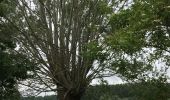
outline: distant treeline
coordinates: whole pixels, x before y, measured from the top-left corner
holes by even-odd
[[[136,84],[127,84],[109,85],[102,85],[90,86],[87,90],[85,94],[82,99],[83,100],[168,100],[169,97],[170,99],[170,84],[157,84],[151,83],[153,84],[145,83],[142,84],[140,83]],[[42,97],[43,96],[33,97],[22,97],[22,99],[20,100],[57,100],[57,97],[54,95],[50,95],[52,96],[48,96]]]
[[[45,97],[40,96],[36,97],[34,96],[26,97],[22,97],[21,100],[57,100],[57,99],[56,95],[51,95],[47,96],[43,96]]]
[[[153,83],[145,83],[131,84],[127,84],[109,85],[102,85],[92,86],[87,90],[85,95],[84,96],[82,100],[168,100],[169,97],[170,99],[170,84],[156,83],[157,82]]]

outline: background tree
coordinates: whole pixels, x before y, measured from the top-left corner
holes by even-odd
[[[125,9],[119,11],[110,18],[110,23],[112,34],[111,34],[105,38],[108,46],[108,50],[112,52],[111,61],[112,69],[120,75],[118,76],[124,77],[125,80],[132,80],[129,82],[142,82],[138,85],[136,85],[136,89],[134,93],[136,93],[137,99],[146,100],[168,100],[166,84],[168,79],[169,79],[168,72],[170,60],[169,61],[170,55],[170,28],[169,24],[170,19],[169,15],[170,15],[169,11],[170,11],[169,7],[170,3],[169,0],[134,0],[132,4]],[[148,95],[152,94],[153,96]]]
[[[5,0],[1,0],[3,1],[0,1],[0,38],[0,99],[3,100],[9,100],[13,99],[18,100],[20,99],[20,94],[18,90],[17,83],[17,81],[26,79],[28,76],[27,71],[29,71],[32,66],[33,66],[31,62],[24,56],[19,54],[15,51],[16,44],[13,37],[15,32],[12,31],[12,27],[10,27],[9,23],[5,22],[2,21],[5,19],[1,18],[6,15],[4,14],[9,14],[9,12],[5,12],[5,8],[7,3]],[[15,7],[14,8],[15,10]]]
[[[135,81],[147,80],[150,74],[148,73],[155,73],[150,77],[158,78],[160,74],[161,75],[166,76],[167,79],[167,71],[169,67],[170,59],[169,61],[170,51],[170,35],[169,16],[170,15],[169,10],[169,4],[170,4],[169,0],[134,0],[132,4],[131,4],[125,9],[121,10],[111,16],[109,24],[110,25],[112,34],[106,37],[106,43],[108,44],[109,48],[110,51],[113,52],[113,56],[110,56],[113,58],[111,63],[113,67],[112,69],[119,73],[120,75],[121,76],[128,80],[129,79]],[[159,61],[162,64],[158,64]]]

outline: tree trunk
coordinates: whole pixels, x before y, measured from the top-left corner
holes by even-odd
[[[78,93],[73,91],[73,90],[68,91],[67,89],[59,88],[57,92],[57,100],[81,100],[82,95],[84,94],[84,90],[78,92]]]
[[[72,95],[68,95],[65,99],[66,100],[81,100],[81,95],[74,95],[76,96]]]
[[[70,94],[66,95],[66,92],[58,92],[57,99],[58,100],[81,100],[82,95],[78,94],[76,95]]]

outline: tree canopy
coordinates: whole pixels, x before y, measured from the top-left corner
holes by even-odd
[[[138,79],[143,80],[148,79],[149,72],[157,73],[155,76],[155,74],[151,77],[153,78],[158,77],[162,75],[165,77],[167,77],[167,74],[166,74],[169,67],[170,49],[170,34],[169,17],[170,13],[169,4],[170,4],[169,0],[134,0],[127,8],[123,9],[116,13],[113,13],[110,19],[109,25],[110,25],[112,34],[106,37],[106,43],[109,47],[109,50],[113,52],[112,61],[113,70],[117,70],[119,74],[127,79],[133,79],[131,80]],[[161,61],[162,68],[160,68],[160,64],[156,63]],[[164,76],[163,73],[165,73],[166,75]]]

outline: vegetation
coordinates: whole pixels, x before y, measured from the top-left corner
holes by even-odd
[[[105,0],[70,0],[72,1],[64,0],[16,0],[12,1],[9,1],[11,5],[16,7],[15,13],[4,16],[5,21],[9,22],[14,27],[18,34],[15,38],[17,39],[17,42],[20,47],[19,52],[25,55],[25,56],[39,64],[36,67],[34,71],[35,75],[35,80],[26,85],[35,89],[36,88],[33,82],[46,85],[45,87],[38,91],[53,91],[57,92],[59,100],[79,100],[92,80],[98,77],[101,77],[101,73],[108,69],[101,65],[103,64],[106,53],[102,53],[102,48],[99,47],[99,39],[103,33],[103,28],[107,22],[106,18],[108,17],[108,14],[112,12],[111,7],[117,5],[117,2],[113,2],[109,5],[110,2]],[[99,66],[94,66],[95,62],[97,62]]]
[[[31,71],[31,68],[33,68],[33,64],[31,63],[29,59],[28,59],[24,56],[20,54],[15,50],[16,44],[13,37],[15,34],[15,32],[10,29],[13,29],[11,28],[8,22],[0,22],[0,99],[3,100],[10,100],[12,99],[19,100],[20,94],[18,90],[17,83],[19,80],[23,80],[28,78],[29,76],[27,73],[27,71]],[[3,10],[2,12],[3,9],[0,9],[1,14],[0,15],[0,19],[3,20],[2,17],[3,16],[6,14],[7,14],[7,12],[2,14]],[[2,1],[0,3],[0,8],[6,3]]]
[[[115,13],[111,16],[110,20],[111,32],[113,33],[106,37],[106,44],[110,47],[109,50],[113,52],[112,61],[113,70],[114,70],[121,75],[119,76],[125,77],[123,78],[139,81],[143,80],[147,80],[148,76],[148,71],[155,73],[160,73],[165,72],[166,72],[169,66],[170,50],[169,51],[170,43],[170,27],[168,23],[170,18],[169,17],[170,13],[169,12],[169,4],[170,4],[169,0],[134,0],[132,5],[131,5],[126,9],[124,9],[115,14]],[[158,68],[158,64],[154,64],[158,61],[159,61],[165,66],[162,66],[162,71],[156,68]],[[154,75],[151,77],[159,77],[159,75],[157,74],[158,76]]]
[[[160,98],[158,97],[162,95],[159,93],[162,87],[158,86],[158,84],[154,83],[139,83],[137,84],[127,84],[109,85],[102,85],[90,86],[87,90],[85,94],[81,100],[167,100],[164,98],[170,98],[170,94],[169,96],[170,90],[170,84],[163,84],[166,85],[166,89],[164,88],[165,91],[161,93],[165,93],[167,95],[165,96],[164,94],[163,98]],[[56,96],[54,95],[50,96],[40,97],[42,96],[36,97],[27,97],[20,99],[23,100],[56,100]]]
[[[14,97],[18,97],[19,93],[17,89],[17,82],[37,92],[32,94],[37,95],[43,92],[55,91],[57,95],[57,99],[62,100],[80,100],[86,92],[85,98],[92,99],[87,95],[92,95],[94,100],[109,100],[123,98],[128,98],[140,100],[168,100],[167,89],[168,71],[170,64],[170,1],[168,0],[0,0],[0,72],[0,99],[7,99],[7,95]],[[95,90],[88,90],[85,92],[90,86],[91,81],[96,78],[100,78],[109,77],[115,75],[115,74],[130,83],[125,85],[129,89],[120,90],[121,94],[117,94],[119,90],[103,84],[102,86]],[[87,91],[94,91],[94,93],[99,93],[100,95]],[[26,80],[25,82],[21,82],[21,80]],[[34,97],[30,97],[30,99],[35,99]],[[161,65],[156,63],[161,62]],[[106,90],[110,92],[103,92]],[[154,96],[150,96],[151,93]]]
[[[35,96],[29,97],[21,97],[21,100],[57,100],[56,95],[51,95],[49,96],[43,96],[45,97],[40,96],[34,97]]]

